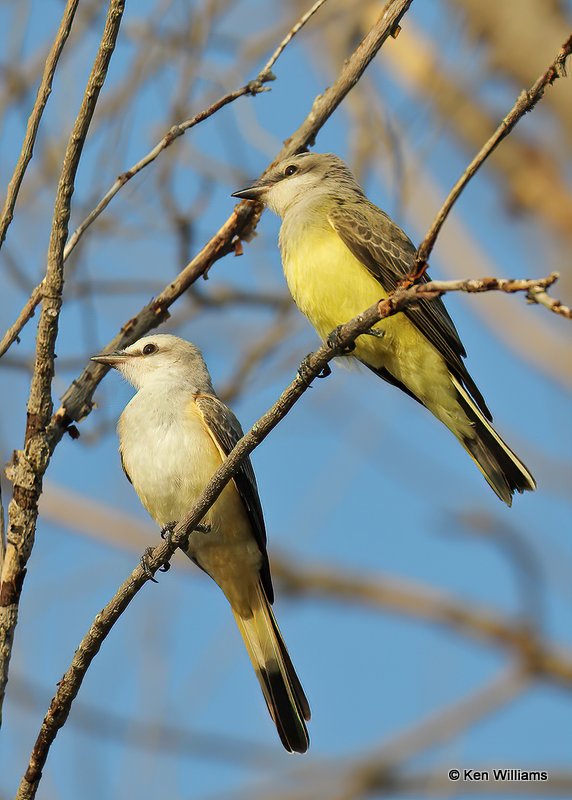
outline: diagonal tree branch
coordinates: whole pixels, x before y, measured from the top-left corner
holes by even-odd
[[[32,158],[34,145],[42,116],[52,88],[52,83],[56,68],[63,49],[69,36],[79,0],[68,0],[58,31],[46,60],[43,74],[34,105],[28,120],[28,124],[21,151],[11,179],[9,183],[6,197],[0,220],[0,248],[1,248],[14,215],[14,210],[21,185],[28,165]]]
[[[38,324],[35,361],[28,403],[24,449],[15,453],[9,472],[13,485],[13,494],[9,506],[7,543],[0,584],[0,710],[5,692],[14,633],[17,622],[19,601],[28,561],[34,542],[38,499],[41,493],[43,476],[49,463],[51,452],[47,444],[46,431],[53,409],[51,390],[54,371],[54,355],[63,290],[63,252],[67,235],[76,172],[99,94],[104,82],[119,30],[124,7],[124,0],[111,0],[101,41],[88,81],[85,94],[67,146],[55,200],[53,220],[47,257],[46,275],[42,295],[42,310]]]
[[[419,297],[434,298],[448,290],[457,291],[483,292],[497,290],[508,292],[528,291],[535,286],[548,286],[557,279],[553,276],[539,280],[507,281],[488,278],[475,281],[456,281],[421,284],[399,289],[391,295],[337,329],[337,346],[324,345],[305,359],[297,376],[273,405],[240,440],[210,480],[197,502],[184,519],[178,523],[169,539],[155,548],[146,561],[147,571],[140,564],[127,578],[110,601],[97,616],[76,651],[70,666],[59,683],[58,689],[45,716],[17,795],[17,800],[30,800],[35,796],[49,750],[59,730],[64,724],[90,665],[108,634],[139,591],[155,572],[169,562],[179,545],[184,543],[208,510],[214,503],[230,479],[235,475],[244,459],[261,443],[286,415],[309,387],[312,380],[322,373],[333,358],[346,352],[358,336],[368,330],[379,321],[400,312]]]

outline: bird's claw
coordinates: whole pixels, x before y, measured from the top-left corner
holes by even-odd
[[[310,353],[301,362],[297,371],[298,377],[309,386],[314,377],[321,379],[328,377],[331,373],[331,369],[327,363],[317,375],[310,375],[310,360],[314,354]]]
[[[178,522],[174,521],[166,524],[162,529],[160,533],[161,537],[169,544],[172,544],[172,538],[174,530]],[[211,533],[211,525],[204,522],[199,522],[194,526],[193,531],[205,534]],[[185,538],[178,543],[178,547],[183,550],[189,549],[188,548],[189,533]],[[161,571],[167,571],[166,569]]]
[[[154,547],[147,547],[140,559],[140,564],[147,579],[155,583],[159,582],[154,578],[154,574],[149,565],[149,560],[152,555],[154,551]]]
[[[365,335],[368,335],[373,336],[377,338],[384,338],[385,334],[385,332],[381,330],[374,328],[370,328],[369,330],[365,331]]]
[[[311,353],[304,357],[299,366],[297,372],[298,377],[306,384],[310,384],[312,378],[309,374],[310,369],[309,362],[313,354]]]
[[[195,525],[195,526],[193,530],[204,534],[210,534],[212,529],[211,525],[207,523],[200,522]]]
[[[355,342],[347,345],[341,343],[341,331],[343,326],[339,325],[332,331],[331,331],[326,340],[327,345],[332,349],[340,352],[340,354],[348,354],[355,350]]]
[[[163,528],[161,529],[160,534],[161,538],[165,540],[166,542],[170,544],[172,535],[177,523],[176,521],[172,521],[165,524]]]

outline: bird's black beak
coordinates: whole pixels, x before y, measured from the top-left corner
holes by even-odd
[[[264,195],[268,188],[268,184],[266,182],[260,181],[251,186],[235,192],[230,196],[242,199],[246,199],[255,201],[259,201],[263,200]]]
[[[100,355],[92,356],[90,360],[109,366],[114,367],[127,359],[130,355],[122,351],[115,351],[117,352],[98,354]]]

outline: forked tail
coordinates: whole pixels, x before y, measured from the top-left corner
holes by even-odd
[[[470,437],[452,430],[473,459],[494,491],[509,507],[512,503],[512,496],[515,491],[521,492],[535,490],[536,484],[530,472],[503,440],[479,409],[468,393],[455,377],[451,376],[452,381],[458,393],[461,406],[471,424],[472,429]]]
[[[309,737],[305,721],[310,720],[310,710],[308,702],[296,673],[263,588],[259,581],[252,596],[252,616],[248,618],[241,617],[233,608],[234,615],[261,687],[267,705],[284,747],[289,751],[302,753],[307,751],[309,744]]]

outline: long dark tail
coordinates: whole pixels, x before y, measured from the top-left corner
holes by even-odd
[[[233,608],[234,615],[261,687],[267,705],[283,745],[290,752],[306,753],[309,745],[309,738],[305,721],[310,720],[310,710],[308,702],[285,645],[262,585],[258,583],[252,598],[252,616],[248,618],[241,617]]]
[[[536,486],[535,480],[526,467],[502,439],[479,409],[468,393],[455,377],[451,376],[454,385],[457,390],[460,404],[472,426],[471,436],[452,430],[475,462],[494,491],[509,507],[512,503],[512,496],[515,491],[521,492],[534,490]]]

